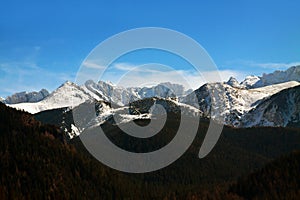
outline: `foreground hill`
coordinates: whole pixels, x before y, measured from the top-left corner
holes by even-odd
[[[178,160],[166,168],[154,172],[143,174],[129,174],[116,171],[103,165],[91,157],[83,147],[78,137],[66,143],[65,137],[57,127],[52,125],[45,125],[34,119],[32,115],[6,107],[0,103],[0,199],[43,199],[47,198],[54,199],[165,199],[205,199],[207,192],[212,191],[217,194],[216,188],[227,188],[227,185],[252,172],[259,169],[274,158],[300,148],[300,135],[298,129],[284,128],[263,128],[233,129],[226,126],[216,146],[210,154],[203,159],[198,159],[198,152],[209,123],[203,120],[199,124],[198,134],[188,151]],[[101,125],[108,137],[117,145],[130,151],[143,152],[152,151],[163,146],[171,140],[176,132],[180,118],[175,114],[171,114],[164,129],[148,141],[135,139],[127,136],[116,126],[108,122]],[[146,125],[149,120],[135,120],[141,125]]]

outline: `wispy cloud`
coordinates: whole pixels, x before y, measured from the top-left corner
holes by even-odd
[[[284,70],[290,67],[300,65],[300,62],[259,62],[248,60],[236,60],[232,61],[228,61],[227,64],[228,65],[232,65],[237,67],[234,68],[251,67],[252,69],[254,68],[258,68],[270,70]]]
[[[241,79],[245,77],[245,74],[232,70],[208,71],[198,72],[194,70],[175,69],[171,69],[170,67],[154,63],[147,64],[143,65],[132,64],[128,63],[116,63],[112,66],[113,69],[122,71],[122,73],[118,74],[118,79],[115,73],[107,73],[104,80],[109,80],[114,82],[119,85],[125,87],[133,87],[138,86],[140,87],[153,85],[164,82],[169,82],[176,83],[184,85],[186,89],[195,89],[208,82],[226,81],[232,76]]]
[[[107,67],[103,65],[102,65],[95,61],[89,61],[91,60],[83,62],[83,66],[88,68],[97,69],[104,69]]]
[[[253,66],[261,67],[267,69],[272,69],[276,70],[281,69],[285,69],[289,67],[294,66],[300,65],[300,62],[283,63],[275,63],[269,62],[271,63],[252,63],[252,67]]]
[[[116,63],[113,65],[113,69],[114,68],[118,70],[129,71],[133,70],[138,67],[138,65],[126,63]]]
[[[112,65],[112,69],[114,69],[123,71],[127,72],[126,71],[146,72],[152,73],[161,72],[166,68],[161,68],[159,69],[157,68],[163,65],[156,63],[139,64],[141,65],[136,64],[124,63],[115,63]]]

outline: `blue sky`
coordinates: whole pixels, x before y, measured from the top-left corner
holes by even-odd
[[[260,75],[265,72],[271,72],[277,69],[285,69],[300,62],[300,2],[296,0],[284,1],[260,1],[256,0],[242,1],[235,0],[221,1],[174,1],[160,1],[156,0],[148,1],[116,1],[112,0],[104,1],[12,1],[0,1],[0,96],[4,97],[18,91],[38,90],[42,88],[53,90],[66,80],[74,81],[77,72],[81,64],[92,49],[102,41],[115,34],[130,29],[142,27],[162,27],[172,29],[184,33],[199,42],[208,52],[220,70],[224,79],[231,75],[237,76],[240,81],[245,75]],[[122,59],[115,70],[124,70],[127,65],[143,64],[152,60],[153,53],[139,57],[139,55]],[[115,78],[107,76],[106,79]]]

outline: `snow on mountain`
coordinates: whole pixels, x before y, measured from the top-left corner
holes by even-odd
[[[106,82],[100,81],[96,83],[90,80],[89,79],[82,87],[84,90],[97,100],[103,100],[114,103],[120,106],[126,105],[133,101],[140,99],[154,97],[160,97],[165,98],[179,96],[186,94],[184,88],[182,85],[169,83],[162,83],[152,87],[142,87],[144,88],[134,87],[126,88],[118,86],[113,85]]]
[[[33,114],[39,112],[46,110],[65,107],[74,107],[87,100],[95,100],[99,101],[103,100],[114,104],[120,106],[128,105],[129,103],[140,99],[152,97],[163,97],[161,98],[175,97],[177,92],[177,95],[181,95],[185,93],[183,86],[177,84],[165,83],[160,84],[156,86],[151,87],[135,88],[125,88],[111,84],[107,82],[100,81],[96,83],[89,79],[85,84],[81,86],[77,86],[77,85],[68,81],[56,90],[46,97],[36,102],[31,97],[29,102],[27,96],[31,96],[26,93],[17,93],[8,99],[19,99],[19,101],[13,100],[15,101],[10,100],[9,102],[17,102],[21,101],[23,103],[9,104],[9,106],[20,109],[24,110]],[[39,93],[43,94],[44,90]],[[34,98],[37,100],[39,98]]]
[[[192,94],[185,97],[181,102],[187,104],[194,106],[198,106],[205,116],[214,118],[228,125],[239,126],[241,117],[243,116],[243,114],[250,110],[259,104],[263,99],[268,97],[282,90],[299,85],[299,82],[293,81],[259,88],[249,89],[232,87],[226,83],[209,83],[204,85],[195,91],[196,99]]]
[[[261,112],[255,111],[255,108],[265,111],[263,105],[267,106],[266,100],[275,94],[285,89],[294,87],[299,85],[300,75],[300,66],[292,67],[285,71],[276,71],[270,74],[265,74],[261,77],[253,76],[248,76],[245,80],[240,83],[232,76],[227,82],[219,83],[209,83],[205,84],[190,94],[182,96],[187,93],[181,85],[169,83],[162,83],[155,86],[142,88],[136,87],[125,88],[101,81],[97,83],[88,80],[84,85],[80,86],[70,82],[65,83],[50,94],[43,90],[33,93],[18,93],[4,100],[6,104],[17,109],[21,109],[34,114],[46,110],[65,107],[73,108],[87,101],[108,102],[110,106],[98,105],[104,107],[98,110],[102,110],[99,114],[97,120],[102,122],[105,119],[109,118],[117,112],[121,112],[133,102],[144,102],[141,104],[146,105],[147,99],[164,99],[166,108],[175,108],[176,106],[186,110],[187,114],[199,115],[199,111],[203,116],[213,118],[228,125],[232,125],[236,127],[258,125],[267,125],[266,118],[272,124],[266,116],[263,117],[264,120],[259,120]],[[137,116],[142,113],[136,113],[134,117],[123,113],[118,115],[124,118],[124,121],[141,117],[149,117],[150,115]],[[23,103],[11,104],[7,102],[21,102]],[[285,123],[273,122],[276,124],[285,125]],[[255,116],[252,120],[250,114],[251,112]],[[173,103],[175,107],[169,106]],[[179,102],[175,101],[179,97]],[[114,108],[110,108],[112,104]],[[245,122],[249,119],[249,123]],[[258,119],[257,123],[254,119]]]
[[[243,81],[240,83],[241,87],[248,88],[246,89],[253,88],[260,80],[261,79],[257,76],[252,75],[248,76],[247,76],[244,81]]]
[[[99,81],[97,84],[91,81],[88,81],[89,84],[85,84],[86,87],[100,96],[100,98],[109,102],[111,102],[121,106],[128,104],[131,101],[138,99],[136,94],[135,91],[131,91],[125,88],[108,83],[107,82]]]
[[[244,81],[243,81],[239,84],[240,86],[248,89],[262,87],[270,85],[282,83],[292,81],[300,81],[300,64],[299,66],[295,66],[291,67],[284,71],[277,70],[272,73],[266,74],[265,73],[260,77],[252,75],[251,76],[247,76]],[[227,84],[231,85],[230,83]]]
[[[240,127],[264,126],[282,126],[284,127],[288,125],[294,126],[292,125],[298,124],[299,127],[300,119],[300,85],[295,87],[289,88],[264,99],[259,105],[244,115],[239,126]]]
[[[97,107],[97,113],[96,117],[92,119],[82,127],[78,130],[83,130],[91,127],[98,126],[108,121],[115,124],[122,124],[138,119],[150,119],[156,116],[164,115],[171,112],[179,114],[181,113],[187,116],[194,117],[198,117],[204,115],[201,111],[192,106],[183,104],[173,100],[155,97],[150,97],[152,98],[147,98],[136,101],[129,104],[129,105],[116,108],[112,108],[108,106],[107,102],[99,102],[100,106]],[[163,107],[154,107],[157,105],[161,105]]]
[[[56,109],[57,108],[70,107],[74,107],[88,100],[92,99],[90,95],[87,93],[81,88],[75,84],[68,81],[62,85],[54,91],[51,94],[41,101],[34,103],[27,103],[11,104],[7,104],[8,106],[23,110],[33,114],[46,110]]]
[[[169,82],[164,82],[166,83],[161,83],[157,86],[161,85],[164,86],[164,87],[169,89],[174,94],[178,97],[180,96],[187,95],[185,94],[189,91],[185,91],[185,89],[183,85],[171,83]]]
[[[29,102],[37,102],[42,100],[48,96],[49,94],[49,92],[47,90],[43,89],[38,92],[22,92],[16,93],[12,95],[7,97],[7,98],[3,100],[6,104],[13,104]]]

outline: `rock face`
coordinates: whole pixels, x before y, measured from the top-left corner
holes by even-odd
[[[38,92],[28,92],[30,93],[24,92],[16,93],[11,96],[8,97],[3,101],[7,104],[18,104],[16,103],[36,102],[40,101],[47,97],[49,94],[49,92],[47,90],[43,89]]]

